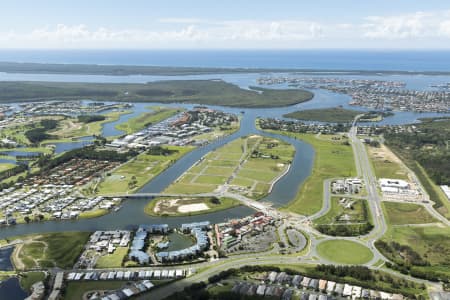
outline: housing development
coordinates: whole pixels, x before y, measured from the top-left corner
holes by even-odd
[[[436,300],[450,300],[450,50],[450,4],[443,0],[309,1],[89,1],[4,0],[0,6],[0,300]]]

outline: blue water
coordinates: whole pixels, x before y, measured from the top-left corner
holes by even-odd
[[[13,265],[11,261],[11,255],[14,249],[14,247],[4,247],[0,248],[0,271],[11,271],[14,269]]]
[[[7,280],[0,282],[0,300],[21,300],[25,299],[28,295],[21,287],[19,281],[16,277],[14,277]]]
[[[140,65],[167,66],[216,67],[270,68],[300,68],[323,69],[383,70],[422,71],[450,71],[450,50],[414,50],[410,51],[400,50],[258,50],[0,50],[0,61],[51,63],[107,64]]]

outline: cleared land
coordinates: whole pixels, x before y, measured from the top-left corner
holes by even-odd
[[[123,261],[125,257],[128,252],[128,247],[117,247],[113,254],[107,254],[100,257],[98,259],[96,262],[96,268],[108,268],[121,267]]]
[[[180,102],[187,103],[231,106],[236,107],[274,107],[294,105],[312,99],[313,94],[305,90],[288,89],[287,90],[254,88],[258,91],[242,89],[235,85],[218,80],[176,80],[172,81],[162,81],[143,84],[88,83],[36,82],[0,82],[0,90],[4,91],[0,96],[0,102],[19,101],[51,100],[56,99],[60,100],[67,99],[84,99],[88,98],[97,100],[139,102],[150,101],[168,103]]]
[[[260,198],[268,193],[271,185],[276,179],[286,171],[295,151],[292,145],[275,139],[255,135],[237,139],[216,150],[209,153],[188,170],[175,182],[168,187],[165,192],[170,193],[196,194],[201,193],[213,192],[220,188],[224,188],[231,192],[241,194],[253,198]]]
[[[193,149],[192,147],[164,146],[171,150],[177,150],[170,155],[150,155],[145,152],[122,165],[106,176],[103,179],[99,185],[92,188],[99,194],[129,193],[137,190],[168,167],[185,154]]]
[[[16,267],[20,269],[28,269],[38,267],[42,267],[46,268],[53,267],[68,268],[72,267],[78,257],[81,253],[85,244],[90,236],[90,232],[60,232],[56,233],[50,233],[37,236],[32,236],[24,238],[24,243],[18,245],[12,257]]]
[[[422,224],[426,223],[439,222],[430,215],[422,205],[420,205],[409,203],[383,202],[384,210],[388,223],[392,225],[417,224]]]
[[[356,116],[362,113],[361,111],[352,110],[346,109],[339,107],[333,108],[313,109],[297,111],[283,115],[284,117],[289,118],[308,121],[330,122],[335,123],[348,123],[353,121]]]
[[[299,189],[299,191],[295,199],[282,209],[306,215],[310,215],[320,210],[323,203],[323,183],[325,179],[343,177],[351,177],[356,176],[356,172],[352,148],[348,143],[348,139],[343,136],[323,136],[319,138],[312,134],[290,133],[279,131],[272,131],[278,134],[282,134],[290,136],[294,138],[303,140],[313,146],[315,151],[314,166],[311,174]]]
[[[129,134],[139,131],[152,124],[160,122],[182,111],[182,109],[165,107],[152,107],[153,111],[149,112],[145,112],[138,116],[130,119],[125,122],[119,124],[114,127],[125,132]]]
[[[317,251],[320,256],[326,259],[337,263],[348,264],[363,264],[369,262],[373,257],[372,252],[366,247],[360,244],[354,242],[342,240],[331,240],[325,241],[317,245]]]
[[[213,198],[209,197],[197,198],[172,198],[168,197],[166,198],[158,198],[151,201],[146,205],[145,211],[147,214],[157,216],[174,216],[193,215],[205,213],[209,213],[234,207],[240,205],[240,201],[229,198]]]
[[[385,145],[381,144],[380,147],[373,147],[367,146],[368,153],[371,159],[372,164],[377,178],[389,178],[398,179],[409,180],[407,170],[403,167],[402,163],[398,157],[388,148]]]

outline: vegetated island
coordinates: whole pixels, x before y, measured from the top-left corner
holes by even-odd
[[[393,112],[378,112],[374,111],[368,112],[363,112],[355,110],[345,109],[341,107],[336,107],[332,108],[313,109],[297,111],[283,115],[283,117],[297,119],[297,120],[312,121],[326,122],[335,123],[348,123],[352,122],[357,115],[365,114],[358,120],[361,122],[376,122],[380,121],[385,117],[393,115]]]
[[[11,73],[40,74],[64,74],[97,75],[123,76],[132,75],[149,75],[172,76],[212,74],[254,73],[271,73],[269,72],[286,73],[310,74],[331,75],[341,74],[350,75],[376,75],[391,74],[416,75],[420,74],[427,75],[449,75],[450,72],[442,71],[412,71],[390,70],[373,70],[317,69],[291,68],[246,68],[202,67],[181,67],[159,66],[125,65],[109,65],[87,64],[63,64],[19,62],[0,62],[0,72]]]
[[[28,82],[24,81],[6,82],[0,82],[0,102],[24,102],[46,100],[71,100],[86,99],[115,101],[138,102],[183,103],[190,103],[208,105],[216,105],[236,107],[261,108],[287,106],[307,101],[313,98],[313,93],[304,90],[288,89],[283,90],[254,87],[250,90],[242,89],[236,85],[219,80],[172,80],[153,82],[144,84],[116,83],[90,83],[56,82]]]

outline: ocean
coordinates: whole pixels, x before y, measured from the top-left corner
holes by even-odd
[[[431,71],[450,71],[450,51],[389,50],[0,50],[0,61],[17,62],[58,63],[76,64],[137,65],[165,66],[180,67],[184,66],[191,67],[224,67],[231,68],[235,67],[250,68],[294,68],[328,70],[348,70]]]

